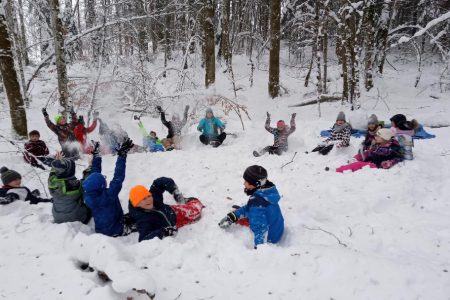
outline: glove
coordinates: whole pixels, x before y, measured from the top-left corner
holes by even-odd
[[[42,113],[46,119],[47,118],[48,118],[49,115],[48,114],[46,108],[42,108]]]
[[[175,199],[176,202],[179,203],[183,204],[187,201],[186,200],[183,195],[178,189],[179,188],[176,188],[173,193],[173,195]]]
[[[232,212],[228,213],[226,217],[225,217],[220,221],[218,225],[222,228],[224,229],[229,227],[229,226],[237,221],[237,219],[236,215]]]
[[[127,138],[119,147],[120,148],[116,148],[118,156],[126,156],[129,151],[133,148],[134,145],[131,139]]]
[[[186,104],[185,111],[188,111],[190,107],[191,106],[187,105]]]
[[[296,113],[293,113],[291,117],[293,119],[295,119],[296,115]]]
[[[164,237],[171,236],[175,235],[177,232],[177,228],[173,226],[170,226],[162,228],[163,233]]]
[[[96,119],[99,117],[99,112],[98,111],[94,111],[93,114],[93,118]]]
[[[140,120],[140,117],[136,115],[134,115],[134,120]]]
[[[93,145],[93,151],[92,149],[91,153],[94,157],[99,155],[99,151],[100,143],[97,141],[95,141],[91,140],[91,141]]]
[[[156,106],[156,110],[160,113],[164,112],[163,111],[161,107],[162,106]]]
[[[267,116],[267,119],[270,119],[270,116],[269,112],[266,112]]]
[[[36,197],[40,197],[40,191],[37,189],[36,189],[32,191],[31,194]]]

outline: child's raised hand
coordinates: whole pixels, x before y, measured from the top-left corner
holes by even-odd
[[[267,119],[270,119],[270,116],[269,112],[266,112],[267,116]]]
[[[291,117],[293,118],[291,119],[295,119],[296,115],[296,113],[293,113]]]
[[[64,153],[60,151],[56,151],[55,158],[57,160],[62,160],[64,157]]]

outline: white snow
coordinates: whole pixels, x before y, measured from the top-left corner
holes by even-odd
[[[203,147],[198,141],[197,122],[207,106],[205,96],[193,101],[163,102],[169,113],[181,112],[185,103],[196,109],[196,120],[190,120],[185,130],[184,151],[128,155],[126,177],[120,197],[126,212],[128,190],[137,183],[149,186],[156,177],[171,176],[185,196],[197,196],[206,206],[200,221],[180,229],[176,237],[137,243],[137,234],[118,238],[110,238],[94,233],[94,226],[75,223],[57,225],[52,222],[51,205],[16,203],[0,207],[0,295],[6,299],[123,299],[131,295],[137,299],[149,299],[131,290],[143,288],[158,299],[450,299],[450,183],[450,128],[425,129],[436,135],[435,139],[415,141],[415,159],[386,170],[365,169],[355,173],[339,174],[333,169],[346,163],[356,152],[361,139],[352,138],[350,148],[332,152],[324,157],[315,153],[305,154],[320,142],[319,132],[332,126],[338,112],[343,110],[357,127],[364,126],[364,118],[373,113],[386,122],[396,113],[402,113],[426,125],[450,124],[448,93],[440,94],[438,84],[439,68],[432,64],[424,66],[424,73],[417,89],[413,88],[416,67],[390,59],[398,71],[386,65],[384,78],[376,78],[375,89],[361,96],[362,109],[352,112],[340,102],[321,104],[322,118],[318,119],[316,105],[299,108],[287,108],[299,102],[315,89],[313,84],[305,90],[297,69],[282,68],[281,83],[290,93],[280,99],[272,100],[267,97],[267,72],[255,71],[255,87],[249,88],[247,58],[233,57],[236,82],[243,90],[238,91],[239,103],[247,106],[252,120],[244,119],[246,131],[242,131],[239,119],[232,112],[226,117],[218,106],[212,109],[227,122],[227,131],[239,134],[237,138],[228,138],[220,148]],[[254,251],[252,235],[248,228],[233,226],[225,231],[216,225],[233,205],[246,203],[242,175],[246,166],[259,163],[268,170],[269,177],[277,186],[282,196],[280,204],[285,218],[286,232],[280,245],[263,245]],[[279,118],[288,121],[293,112],[297,112],[297,130],[289,139],[289,152],[282,156],[252,157],[252,151],[273,143],[273,137],[263,129],[266,111],[272,113],[272,126]],[[44,73],[41,78],[52,78],[46,81],[38,79],[34,84],[33,101],[28,111],[29,129],[38,129],[53,153],[59,147],[57,140],[45,124],[40,110],[55,87],[54,73]],[[113,102],[120,88],[114,87],[98,91],[100,114],[110,123],[119,122],[138,144],[142,139],[131,113],[120,113],[119,103]],[[26,187],[43,189],[40,180],[46,185],[47,172],[39,170],[32,171],[12,145],[0,140],[0,164],[21,172]],[[234,98],[230,82],[219,70],[215,91],[198,91],[204,94],[215,93]],[[147,129],[156,131],[161,139],[167,133],[159,120],[147,116],[142,118]],[[11,137],[9,112],[5,108],[0,113],[0,133]],[[80,263],[89,263],[94,269],[106,272],[113,282],[102,283],[94,272],[80,270]],[[104,156],[103,171],[108,181],[112,179],[116,157]],[[329,93],[340,91],[336,69],[330,71]],[[77,164],[78,177],[89,160],[84,157]],[[84,74],[88,71],[77,66],[69,70],[69,74]],[[49,104],[49,114],[54,115],[59,107]],[[294,162],[281,169],[281,165],[289,161],[297,150]],[[171,196],[166,195],[166,203],[175,203]],[[439,95],[439,99],[428,98],[430,94]]]

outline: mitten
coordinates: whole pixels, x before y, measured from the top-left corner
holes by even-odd
[[[132,149],[134,145],[131,139],[127,138],[120,146],[119,148],[116,148],[118,156],[126,156],[128,152]]]
[[[100,143],[97,141],[93,141],[93,140],[91,141],[93,145],[93,151],[92,149],[91,153],[94,157],[99,155],[99,151]]]
[[[160,106],[156,106],[156,110],[161,113],[162,111],[162,107]]]
[[[46,108],[42,108],[42,113],[46,119],[47,117],[48,119],[48,115],[49,116],[47,111]]]
[[[177,228],[173,226],[170,226],[162,228],[163,233],[164,237],[171,236],[175,235],[177,232]]]
[[[236,222],[238,220],[236,216],[233,212],[231,212],[227,214],[227,216],[222,219],[219,223],[219,227],[223,228],[227,228],[232,224]]]
[[[93,114],[94,119],[97,119],[99,116],[99,112],[98,111],[94,111]]]
[[[296,113],[293,113],[291,117],[293,119],[295,119],[296,115]]]
[[[267,119],[270,119],[270,116],[269,112],[266,112],[267,116]]]

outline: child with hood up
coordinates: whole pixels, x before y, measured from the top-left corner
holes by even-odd
[[[72,109],[71,113],[71,117],[72,121],[68,124],[65,116],[61,114],[56,115],[54,119],[55,123],[51,122],[48,114],[46,108],[43,108],[42,111],[48,128],[52,130],[57,136],[63,152],[66,158],[79,159],[78,147],[73,143],[77,141],[74,134],[74,129],[77,124],[77,118],[76,114]]]
[[[186,125],[188,116],[189,105],[186,105],[183,116],[182,121],[177,113],[173,114],[171,121],[166,121],[165,113],[160,106],[155,107],[160,114],[162,123],[168,128],[168,133],[167,137],[163,141],[164,147],[168,150],[177,149],[181,149],[181,134],[182,128]]]
[[[90,175],[84,181],[82,185],[83,189],[85,203],[90,208],[95,224],[95,231],[102,234],[113,237],[124,235],[124,226],[125,224],[123,211],[118,196],[122,188],[122,184],[125,178],[126,162],[127,153],[133,146],[133,141],[127,138],[117,150],[118,155],[115,168],[114,176],[110,183],[108,189],[105,176],[101,174],[102,157],[99,154],[99,143],[94,143],[94,149],[92,153],[94,157],[92,163]]]
[[[26,142],[24,148],[25,148],[24,157],[25,161],[29,163],[34,167],[37,167],[45,170],[44,166],[38,162],[38,160],[44,164],[50,166],[54,159],[48,156],[49,154],[49,150],[47,146],[44,141],[40,140],[40,134],[38,130],[33,130],[29,133],[30,141]]]
[[[213,147],[217,147],[221,145],[226,138],[226,134],[224,131],[225,125],[222,121],[215,117],[211,108],[207,108],[205,117],[200,121],[197,130],[203,133],[199,137],[201,142],[205,145],[212,145]],[[219,133],[220,130],[220,135]]]
[[[404,159],[409,160],[413,160],[413,151],[412,149],[414,145],[413,140],[413,136],[420,127],[419,123],[415,119],[408,121],[405,115],[401,114],[397,114],[390,119],[391,123],[391,130],[395,136],[396,140],[399,142]]]
[[[147,132],[141,120],[138,123],[138,127],[139,127],[143,136],[143,146],[150,152],[162,152],[166,150],[157,136],[156,132],[153,131]]]
[[[257,246],[266,242],[273,243],[277,243],[281,240],[284,230],[284,219],[279,205],[280,195],[275,185],[267,179],[268,173],[262,166],[254,165],[247,168],[243,174],[244,182],[244,192],[250,197],[247,204],[228,214],[218,223],[221,228],[227,228],[232,224],[238,222],[244,218],[248,218],[249,224],[254,236],[254,244],[255,250]]]
[[[201,218],[201,212],[204,206],[198,199],[194,198],[185,199],[172,178],[161,177],[154,180],[149,190],[145,187],[141,185],[134,186],[130,191],[129,196],[129,212],[132,219],[136,221],[136,226],[139,233],[139,241],[148,240],[158,237],[159,239],[176,234],[178,228],[194,222]],[[163,194],[166,191],[173,195],[178,205],[168,205],[164,203]]]
[[[354,157],[356,161],[347,165],[342,166],[336,169],[337,172],[342,172],[349,170],[353,172],[359,170],[367,165],[371,168],[379,168],[388,169],[399,162],[403,161],[403,156],[401,153],[399,143],[395,140],[392,132],[386,128],[380,128],[375,135],[375,144],[368,150],[367,150],[362,154],[358,154]]]
[[[285,122],[282,120],[277,121],[277,127],[275,128],[270,127],[270,115],[267,111],[267,117],[265,125],[265,129],[270,133],[274,135],[274,142],[273,146],[268,146],[264,148],[260,151],[254,151],[253,154],[256,157],[263,155],[267,152],[270,154],[275,154],[280,155],[288,150],[288,139],[289,135],[293,133],[296,129],[295,118],[297,113],[293,113],[291,117],[290,126],[286,126]]]
[[[331,136],[325,140],[315,148],[311,152],[318,152],[323,155],[327,155],[333,148],[335,144],[337,148],[348,147],[350,143],[351,131],[351,125],[346,122],[345,114],[341,111],[338,115],[336,119],[336,123],[333,125],[332,129]]]
[[[1,178],[3,185],[0,189],[0,205],[4,205],[18,200],[21,201],[29,201],[30,204],[35,204],[43,202],[52,202],[52,199],[48,199],[40,198],[40,193],[37,189],[32,191],[28,188],[22,185],[22,177],[17,171],[11,170],[6,167],[0,168]]]
[[[64,158],[62,154],[58,152],[55,157],[55,159],[52,163],[52,168],[49,175],[48,184],[49,191],[53,198],[53,203],[52,212],[55,223],[73,222],[78,221],[87,224],[91,217],[90,209],[84,204],[82,191],[81,188],[81,181],[75,177],[75,162],[71,159]],[[90,170],[85,170],[84,174],[86,174]]]

